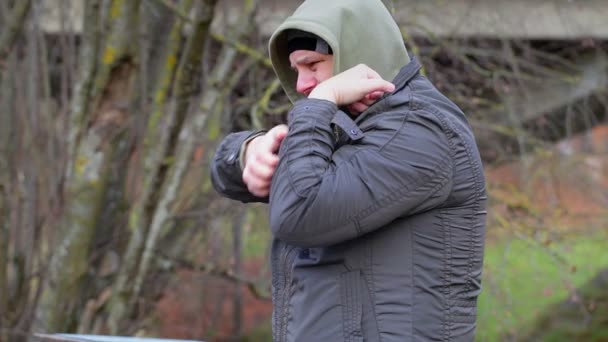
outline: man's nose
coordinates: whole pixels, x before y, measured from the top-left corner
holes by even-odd
[[[310,75],[304,75],[300,74],[298,76],[296,88],[297,92],[307,95],[316,85],[316,79]]]

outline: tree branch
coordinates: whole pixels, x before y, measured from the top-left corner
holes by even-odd
[[[8,311],[8,288],[7,275],[8,267],[7,269],[8,261],[8,238],[9,240],[8,222],[9,214],[8,209],[8,205],[6,193],[4,186],[0,180],[0,312],[7,313]],[[8,325],[8,318],[3,315],[0,319],[0,328],[3,328]],[[4,180],[4,171],[0,163],[0,179]],[[6,339],[6,337],[0,331],[0,339]]]
[[[15,2],[15,6],[12,13],[7,16],[10,20],[8,27],[4,32],[0,34],[0,68],[4,66],[4,60],[11,52],[15,42],[20,32],[23,28],[24,23],[31,6],[31,0],[24,0]]]
[[[154,0],[158,3],[164,6],[171,11],[176,15],[183,21],[193,24],[194,24],[194,20],[189,17],[187,13],[188,12],[183,11],[183,9],[179,8],[172,3],[166,0]]]
[[[87,3],[83,20],[83,41],[79,56],[80,64],[77,83],[76,83],[71,105],[68,133],[68,150],[66,170],[66,179],[70,178],[78,144],[83,132],[86,127],[85,123],[89,112],[92,88],[96,73],[98,60],[97,56],[99,51],[101,37],[99,24],[100,10],[100,4],[99,0],[89,0]]]
[[[261,64],[267,67],[272,68],[272,64],[269,58],[268,58],[262,53],[257,50],[237,41],[230,39],[225,36],[221,34],[212,32],[211,35],[212,38],[217,41],[224,44],[228,44],[239,52],[244,54],[260,63]],[[187,14],[168,1],[166,0],[154,0],[163,5],[170,10],[182,20],[190,23],[195,24],[195,20],[191,19]]]
[[[271,300],[271,296],[261,288],[262,286],[260,282],[242,275],[235,273],[229,269],[224,268],[211,264],[196,264],[190,261],[183,259],[169,256],[159,251],[155,251],[161,262],[162,261],[167,262],[170,266],[169,270],[173,271],[178,269],[182,269],[218,277],[232,282],[244,284],[258,300]]]
[[[239,52],[244,54],[260,63],[261,64],[267,67],[272,68],[272,64],[269,58],[265,57],[265,55],[257,50],[237,41],[232,41],[234,40],[229,39],[223,35],[215,33],[212,33],[212,38],[219,42],[230,45],[234,48]]]

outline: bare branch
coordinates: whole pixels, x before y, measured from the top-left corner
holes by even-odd
[[[139,8],[140,0],[125,1],[117,0],[112,0],[109,4],[109,13],[108,26],[111,30],[107,39],[101,52],[101,60],[97,67],[97,71],[90,95],[91,100],[91,108],[97,108],[98,104],[101,99],[101,95],[107,84],[113,68],[126,61],[132,61],[134,55],[136,44],[132,43],[136,36],[137,30],[133,28],[138,21]]]
[[[200,123],[189,121],[186,117],[188,113],[194,106],[184,103],[182,107],[178,105],[173,115],[178,121],[175,126],[183,140],[177,145],[175,138],[168,142],[168,151],[173,152],[174,160],[167,173],[167,177],[162,180],[164,184],[150,224],[150,231],[147,238],[138,273],[135,279],[134,294],[138,295],[151,262],[152,252],[156,247],[163,227],[173,215],[171,205],[175,201],[189,164],[194,147],[193,141],[197,135],[188,133],[194,128],[205,123],[204,117]],[[191,53],[192,65],[201,65],[203,46],[208,34],[208,30],[211,23],[213,10],[215,6],[215,0],[204,3],[203,8],[199,8],[199,15],[198,26],[189,43],[186,54]],[[182,68],[178,71],[177,80],[185,83],[177,83],[176,95],[178,104],[187,99],[183,92],[186,87],[191,87],[195,79],[186,79],[179,76],[187,69],[190,76],[197,74],[198,68],[186,67]]]
[[[184,11],[184,8],[189,8],[187,7],[182,6],[182,8],[179,8],[170,2],[166,0],[154,0],[158,3],[161,4],[171,11],[181,19],[181,21],[184,21],[189,23],[194,24],[193,20],[188,16],[187,11]]]
[[[223,35],[215,33],[213,33],[212,36],[216,41],[230,45],[234,48],[239,52],[244,54],[260,63],[268,68],[272,68],[272,64],[269,58],[268,58],[262,53],[242,43],[227,38]]]
[[[224,35],[217,33],[212,33],[211,36],[213,39],[221,43],[230,45],[238,51],[257,61],[268,68],[272,68],[272,64],[269,58],[265,56],[265,54],[258,51],[257,50],[237,41],[228,38]],[[194,24],[195,22],[184,11],[178,8],[167,0],[154,0],[162,4],[169,9],[175,14],[182,20]]]
[[[233,272],[229,269],[224,268],[211,264],[201,264],[199,265],[187,260],[166,255],[161,252],[156,251],[158,259],[171,265],[171,270],[180,269],[188,270],[219,277],[229,281],[244,284],[256,298],[263,300],[271,300],[271,298],[266,291],[261,288],[262,287],[261,282]]]
[[[17,38],[24,25],[25,19],[31,7],[31,0],[16,1],[12,13],[9,15],[10,21],[6,30],[2,33],[0,33],[0,68],[4,66],[4,61],[10,53]]]
[[[75,155],[80,138],[85,128],[91,100],[93,82],[96,75],[98,61],[97,56],[99,51],[101,38],[99,25],[100,23],[100,0],[87,1],[85,10],[84,21],[83,43],[81,47],[79,59],[80,63],[78,78],[74,91],[75,95],[72,99],[68,138],[68,150],[66,172],[66,179],[69,179],[72,169]]]
[[[9,291],[7,275],[8,267],[8,240],[9,238],[8,223],[9,216],[6,190],[2,182],[0,180],[0,312],[8,313],[8,299]],[[8,327],[8,318],[3,315],[0,319],[0,328]],[[5,171],[2,164],[0,164],[0,179],[4,179],[3,175]],[[0,339],[5,339],[6,337],[0,331]]]

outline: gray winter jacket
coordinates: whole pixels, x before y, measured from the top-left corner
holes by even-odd
[[[329,101],[297,98],[288,118],[289,132],[279,150],[280,162],[273,177],[269,198],[258,198],[249,193],[242,181],[238,157],[242,143],[255,132],[237,132],[226,137],[217,150],[210,170],[216,190],[228,197],[244,202],[258,201],[269,202],[270,225],[274,237],[272,249],[273,333],[274,341],[470,341],[474,339],[477,299],[480,294],[486,211],[486,193],[482,165],[472,130],[461,110],[419,73],[420,64],[413,58],[391,79],[397,88],[354,119]]]

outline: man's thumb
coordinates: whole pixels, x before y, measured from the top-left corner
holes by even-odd
[[[269,147],[272,152],[277,152],[283,140],[287,135],[288,131],[288,127],[285,125],[279,125],[274,127],[266,133],[270,145]]]

